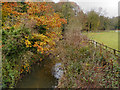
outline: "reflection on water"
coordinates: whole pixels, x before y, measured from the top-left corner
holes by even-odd
[[[61,69],[60,71],[60,67],[61,63],[57,63],[51,60],[52,61],[48,60],[46,60],[42,62],[41,63],[40,65],[36,65],[32,68],[34,69],[30,74],[25,76],[17,85],[17,88],[53,88],[57,85],[58,81],[58,80],[62,74],[63,73]]]
[[[52,72],[55,78],[59,79],[63,74],[63,71],[60,66],[61,66],[61,63],[56,63],[53,68],[53,72]]]

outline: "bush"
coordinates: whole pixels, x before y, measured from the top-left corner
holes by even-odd
[[[3,78],[2,76],[3,82],[3,87],[15,87],[16,82],[20,77],[21,72],[20,70],[22,69],[22,65],[24,65],[27,63],[24,63],[25,61],[24,57],[23,59],[22,57],[27,53],[25,52],[29,51],[29,48],[26,48],[26,46],[24,42],[25,36],[28,35],[30,36],[30,30],[26,28],[23,27],[18,29],[17,30],[12,27],[11,28],[6,30],[2,30],[2,46],[3,44],[2,53],[2,72],[3,70],[2,74]],[[23,63],[22,59],[24,60],[24,62]],[[28,64],[30,63],[28,62],[27,62]],[[30,58],[26,58],[29,59],[30,59]],[[30,57],[30,55],[28,56]]]
[[[9,28],[11,29],[6,30],[2,30],[2,45],[3,45],[5,46],[1,49],[3,50],[3,54],[5,54],[7,56],[12,56],[18,54],[19,56],[19,53],[23,52],[21,51],[26,51],[26,49],[27,49],[23,40],[25,39],[25,36],[30,35],[30,31],[28,29],[24,28],[16,30],[15,31],[13,27]]]

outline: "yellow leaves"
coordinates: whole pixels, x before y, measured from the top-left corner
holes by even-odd
[[[53,13],[53,16],[52,14],[48,15],[46,15],[38,17],[35,16],[35,21],[36,19],[37,23],[38,26],[43,25],[47,25],[46,29],[58,27],[61,27],[62,22],[64,25],[66,22],[66,20],[64,19],[60,19],[60,17],[57,13]]]
[[[45,42],[48,43],[51,41],[48,39],[46,39]]]
[[[26,68],[26,66],[23,67]]]
[[[86,66],[90,66],[90,64],[86,63]]]
[[[37,51],[43,53],[44,52],[42,47],[40,46],[38,46]]]
[[[28,10],[27,11],[29,15],[34,15],[34,16],[40,15],[40,13],[46,12],[51,8],[46,6],[46,3],[42,2],[34,3],[35,2],[31,2],[29,3],[25,3],[28,4]],[[36,15],[36,14],[37,14],[38,15]]]
[[[48,54],[55,49],[54,48],[54,47],[56,43],[54,42],[58,41],[61,36],[61,30],[56,28],[57,29],[52,29],[54,30],[50,32],[46,32],[46,34],[40,34],[36,33],[36,34],[33,33],[31,38],[35,40],[36,40],[36,42],[32,42],[32,46],[35,47],[36,47],[38,53],[39,51],[41,54],[46,53],[44,54]],[[31,46],[31,42],[28,40],[26,40],[25,43],[26,43],[26,47],[27,47]],[[28,39],[29,38],[30,40],[30,38],[26,36],[25,38]]]
[[[33,38],[35,39],[39,39],[44,40],[42,39],[47,39],[47,36],[46,36],[42,34],[33,34]]]
[[[37,52],[41,52],[41,54],[52,49],[49,49],[55,45],[55,42],[53,40],[49,38],[50,39],[44,39],[42,42],[38,41],[34,43],[33,47],[37,47]]]
[[[7,28],[8,29],[10,29],[9,25]]]
[[[24,65],[22,65],[22,70],[21,68],[20,73],[23,73],[25,71],[29,72],[30,65],[27,63]]]
[[[33,47],[38,47],[38,43],[36,41],[35,44],[34,43]]]
[[[29,40],[25,40],[26,47],[31,47],[31,42]]]
[[[45,46],[44,51],[48,51],[50,49],[46,47]]]
[[[42,58],[40,58],[40,61],[42,61]]]
[[[55,44],[55,42],[54,41],[50,41],[49,44],[50,46],[54,46]]]
[[[26,40],[28,37],[29,36],[25,36]]]
[[[31,39],[36,41],[34,42],[30,42],[29,40],[25,40],[26,47],[30,47],[32,46],[38,49],[37,50],[37,51],[42,53],[47,52],[51,51],[49,50],[54,50],[50,48],[53,48],[55,46],[55,42],[59,40],[60,37],[61,39],[61,28],[60,28],[62,24],[64,24],[66,20],[65,19],[61,19],[59,15],[60,14],[54,13],[54,12],[48,4],[40,2],[41,3],[35,3],[31,2],[29,3],[25,3],[28,4],[28,9],[26,15],[26,17],[27,15],[29,19],[34,19],[36,21],[36,25],[39,26],[45,26],[44,29],[45,27],[46,31],[44,35],[39,33],[38,35],[38,33],[32,34],[32,35]],[[27,39],[28,39],[28,37],[24,37]]]
[[[43,42],[37,43],[39,42],[35,42],[35,45],[34,43],[33,47],[37,47],[37,52],[39,52],[43,53],[44,51],[43,47],[41,47],[45,44]]]
[[[40,46],[46,45],[46,42],[40,42]]]
[[[32,49],[31,51],[33,50],[37,50],[37,52],[40,52],[42,54],[47,54],[47,55],[51,53],[52,50],[54,50],[54,48],[56,40],[58,40],[60,35],[61,34],[59,29],[57,28],[61,27],[61,25],[64,20],[61,20],[59,15],[55,13],[47,11],[49,12],[47,14],[43,14],[47,12],[44,12],[51,8],[49,6],[48,8],[45,4],[41,3],[37,4],[39,3],[29,3],[29,4],[28,8],[29,7],[25,13],[24,14],[17,11],[18,10],[12,10],[15,8],[9,8],[7,5],[3,7],[6,7],[2,9],[2,14],[4,21],[9,21],[4,23],[3,23],[6,29],[7,27],[9,30],[12,25],[15,29],[20,27],[21,25],[25,23],[26,25],[24,26],[27,26],[27,23],[29,27],[31,25],[28,20],[34,19],[38,26],[40,26],[44,25],[46,30],[45,34],[44,35],[42,34],[32,34],[32,37],[28,37],[30,36],[27,34],[28,36],[25,36],[25,38],[21,40],[21,43],[25,43],[25,44],[27,48]],[[30,68],[29,64],[24,64],[26,65],[23,65],[21,70],[20,73],[23,73],[23,71],[27,71],[28,73],[29,69],[29,66]],[[15,22],[11,23],[11,20],[7,20],[6,17],[8,17],[8,16],[13,19],[13,20]],[[42,58],[40,58],[40,61],[42,61]],[[33,47],[31,48],[28,47]],[[18,9],[17,7],[16,9]],[[32,25],[34,25],[33,23]],[[10,28],[9,26],[10,24]],[[0,47],[1,49],[1,45]],[[28,61],[27,63],[29,63]],[[35,48],[37,49],[34,49]]]
[[[24,73],[22,72],[25,70],[21,69],[20,73]]]
[[[49,30],[49,27],[47,26],[44,28],[47,30]]]

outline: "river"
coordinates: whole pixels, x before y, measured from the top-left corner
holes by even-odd
[[[19,81],[16,87],[19,88],[54,88],[56,87],[58,83],[58,79],[62,76],[63,72],[60,68],[61,63],[57,61],[53,60],[46,60],[42,61],[43,62],[37,64],[32,67],[32,71],[31,73],[24,76],[21,81]]]

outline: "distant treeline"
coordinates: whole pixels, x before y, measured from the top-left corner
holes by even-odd
[[[76,22],[81,25],[78,25],[82,28],[80,29],[84,31],[100,30],[115,30],[120,29],[120,22],[119,17],[111,17],[113,18],[106,17],[102,15],[101,16],[101,12],[97,12],[94,10],[89,11],[88,13],[84,13],[76,3],[72,2],[58,2],[60,3],[55,4],[57,3],[50,3],[53,4],[53,8],[56,10],[54,11],[61,14],[61,17],[65,17],[66,18],[68,22],[75,18],[77,18],[78,22],[77,20]],[[74,21],[73,23],[75,23]]]

